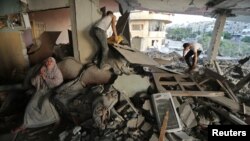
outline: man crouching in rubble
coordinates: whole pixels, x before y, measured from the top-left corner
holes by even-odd
[[[100,44],[100,50],[97,56],[98,58],[98,64],[100,69],[110,69],[110,65],[108,63],[107,65],[107,60],[109,48],[107,43],[107,39],[106,32],[108,29],[110,25],[111,25],[113,32],[114,37],[115,35],[115,41],[117,42],[118,39],[117,34],[115,23],[116,21],[116,17],[113,13],[112,11],[108,11],[104,17],[95,24],[94,29],[94,34]]]
[[[194,70],[196,68],[197,64],[198,58],[202,51],[201,52],[202,48],[202,45],[199,43],[184,43],[183,46],[183,56],[182,60],[185,60],[187,64],[189,67],[188,71],[190,72]],[[190,59],[192,59],[192,64],[190,63]]]

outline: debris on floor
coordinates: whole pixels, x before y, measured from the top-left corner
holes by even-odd
[[[221,62],[217,63],[217,68],[211,68],[201,67],[198,72],[188,74],[183,71],[186,66],[180,63],[178,53],[160,54],[155,52],[147,53],[150,57],[146,55],[130,49],[126,46],[118,45],[114,45],[114,49],[110,49],[113,55],[111,65],[113,69],[105,70],[101,70],[94,64],[81,63],[70,57],[63,58],[57,63],[54,58],[49,58],[44,62],[33,67],[26,76],[22,89],[1,89],[0,94],[0,141],[8,135],[13,137],[15,141],[112,141],[158,141],[160,136],[161,125],[166,124],[164,139],[169,141],[184,140],[189,140],[196,141],[200,140],[207,141],[208,125],[222,125],[233,124],[246,125],[249,120],[248,116],[250,115],[249,77],[248,64],[249,57],[239,61],[238,64],[234,62],[234,68],[225,68]],[[167,111],[169,120],[165,123],[163,121]],[[14,135],[9,135],[10,131],[16,131]],[[59,56],[64,57],[59,51]],[[23,129],[19,130],[21,126]]]

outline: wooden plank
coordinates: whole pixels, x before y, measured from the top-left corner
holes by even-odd
[[[184,92],[185,89],[183,85],[181,85],[179,80],[178,77],[176,77],[174,76],[175,79],[179,85],[182,91],[183,90]]]
[[[138,111],[130,100],[128,96],[123,92],[121,92],[121,94],[123,97],[134,111],[138,116],[139,114],[139,112]]]
[[[186,75],[182,75],[166,73],[153,73],[154,79],[157,87],[160,92],[164,92],[167,90],[162,86],[165,85],[178,85],[181,89],[181,90],[185,91],[186,90],[184,86],[196,86],[201,92],[202,90],[202,89],[190,76]]]
[[[176,70],[172,70],[161,65],[162,66],[157,67],[160,69],[173,73],[181,75],[185,75],[183,73],[175,71]]]
[[[220,97],[215,97],[217,98],[212,97],[208,97],[208,99],[212,100],[212,101],[217,103],[218,104],[222,105],[222,106],[226,107],[234,112],[238,112],[244,114],[244,110],[243,112],[241,105],[238,103],[237,103],[234,101],[224,96]],[[245,107],[245,113],[246,115],[250,115],[250,107],[246,106]]]
[[[195,81],[193,77],[190,77],[190,78],[195,84],[197,88],[201,91],[203,91],[203,88]]]
[[[136,50],[126,45],[122,45],[115,43],[114,42],[113,46],[124,49],[131,51],[136,52]]]
[[[250,80],[250,72],[248,75],[243,78],[237,83],[233,89],[234,92],[236,92],[243,88]]]
[[[230,93],[230,91],[228,91],[226,87],[218,80],[216,80],[217,82],[226,93]],[[232,95],[228,95],[232,100],[234,98],[230,96]]]
[[[209,78],[206,79],[198,83],[200,85],[201,85],[209,81],[211,79]]]
[[[220,75],[223,75],[223,73],[217,61],[215,59],[214,64],[217,71]]]
[[[165,131],[167,127],[168,120],[169,116],[169,112],[167,111],[164,117],[164,118],[160,132],[159,141],[164,141],[165,140],[165,136],[166,132]]]
[[[224,96],[224,92],[212,91],[166,91],[164,92],[169,92],[173,95],[171,96],[192,96],[197,97],[195,96],[200,97],[219,97]]]
[[[158,82],[162,85],[180,85],[184,86],[182,85],[187,86],[191,86],[195,85],[196,87],[196,83],[194,82],[173,82],[163,81]]]
[[[205,71],[206,76],[207,76],[216,80],[219,80],[216,82],[220,81],[221,83],[218,84],[225,86],[223,87],[227,89],[228,96],[234,100],[234,101],[239,102],[238,98],[237,98],[231,89],[231,88],[228,84],[226,78],[215,72],[211,70],[206,68]]]
[[[227,84],[229,83],[225,82],[223,83],[225,87],[229,92],[228,94],[231,95],[228,97],[231,97],[234,101],[239,102],[238,98],[236,96],[229,85]]]
[[[206,77],[207,75],[208,77],[216,79],[222,82],[226,81],[226,78],[215,72],[207,68],[205,70]]]

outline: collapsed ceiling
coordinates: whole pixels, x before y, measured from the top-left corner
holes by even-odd
[[[159,12],[166,12],[183,14],[196,15],[201,15],[211,17],[215,16],[216,13],[222,10],[226,10],[230,19],[239,20],[243,21],[250,22],[250,18],[247,16],[250,16],[250,1],[248,0],[101,0],[100,3],[101,6],[105,6],[112,10],[117,11],[118,11],[116,6],[116,8],[112,7],[115,5],[111,3],[114,3],[119,2],[124,10],[135,10],[133,9],[142,10],[149,10]]]

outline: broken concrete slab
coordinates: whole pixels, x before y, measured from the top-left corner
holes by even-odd
[[[179,107],[179,114],[181,119],[184,123],[187,128],[192,128],[196,126],[197,126],[197,122],[195,118],[195,116],[191,107],[190,104],[185,103],[183,104]]]
[[[141,125],[144,121],[145,118],[143,116],[139,115],[137,118],[133,118],[128,121],[127,123],[127,127],[130,128],[138,128],[140,125],[141,127]]]
[[[137,128],[138,127],[137,124],[137,119],[135,118],[132,119],[127,122],[127,127],[130,128]]]
[[[119,47],[122,45],[114,45],[114,49],[115,49],[123,56],[132,64],[147,65],[154,66],[158,66],[159,64],[155,61],[146,55],[139,51],[131,49],[131,48],[125,46]]]
[[[132,75],[124,75],[118,76],[118,77],[115,81],[113,85],[118,91],[123,92],[125,91],[128,97],[132,97],[136,94],[140,92],[140,93],[143,92],[147,93],[147,91],[150,85],[149,77],[147,76],[144,77],[140,75],[136,75],[134,74]],[[132,83],[137,85],[131,85]]]

